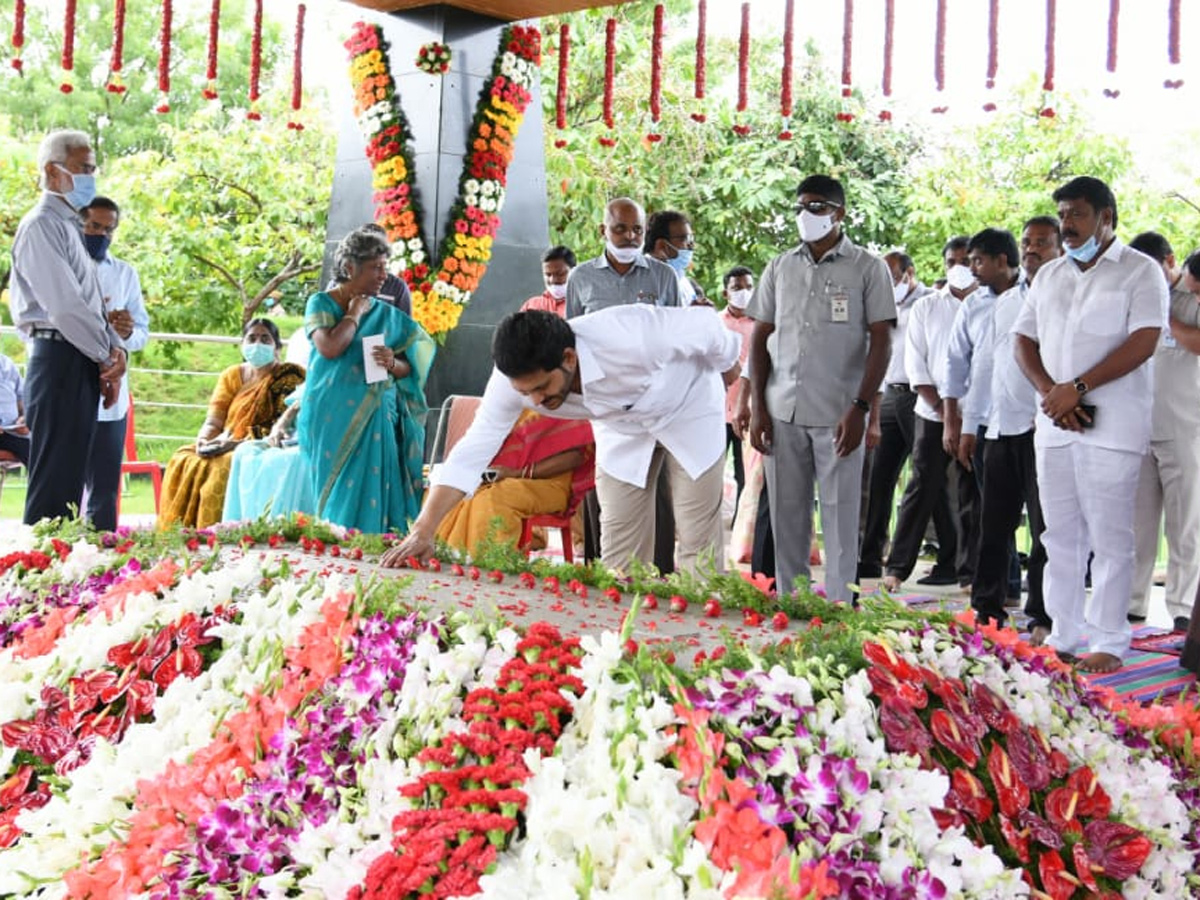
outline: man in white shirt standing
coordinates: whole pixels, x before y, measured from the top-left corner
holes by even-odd
[[[518,312],[501,321],[493,338],[494,369],[473,422],[440,469],[409,535],[381,558],[385,566],[399,566],[410,556],[425,558],[432,554],[437,526],[455,504],[479,486],[481,476],[524,408],[538,407],[561,418],[591,420],[596,441],[596,482],[602,515],[601,554],[606,567],[627,575],[633,560],[648,561],[653,555],[655,483],[664,466],[669,475],[679,534],[679,568],[693,572],[704,563],[723,567],[723,532],[720,514],[724,464],[724,389],[739,376],[740,337],[725,328],[709,308],[668,309],[639,304],[612,308],[569,320],[541,311]]]
[[[120,210],[116,202],[107,197],[97,196],[81,210],[84,241],[88,253],[96,262],[106,317],[129,352],[141,350],[149,338],[149,320],[145,307],[139,278],[132,266],[108,253],[112,238],[120,224]],[[122,374],[116,403],[107,408],[100,404],[97,423],[87,464],[84,487],[86,517],[98,531],[111,531],[117,527],[117,506],[127,418],[130,402],[127,374]]]
[[[1187,288],[1169,242],[1159,233],[1145,232],[1132,239],[1128,245],[1157,261],[1170,289],[1170,327],[1163,331],[1154,356],[1154,390],[1151,439],[1148,452],[1143,458],[1137,495],[1135,526],[1135,570],[1129,616],[1145,619],[1163,520],[1169,550],[1165,600],[1176,631],[1186,633],[1200,581],[1200,401],[1200,302]]]
[[[1041,397],[1035,437],[1039,491],[1046,527],[1043,539],[1048,556],[1045,574],[1046,611],[1054,622],[1047,643],[1063,654],[1084,654],[1077,665],[1084,672],[1111,672],[1119,668],[1130,643],[1129,609],[1134,561],[1134,509],[1139,470],[1150,439],[1154,371],[1149,362],[1167,319],[1168,291],[1157,264],[1116,240],[1117,206],[1110,188],[1100,179],[1081,175],[1055,190],[1066,256],[1046,264],[1039,272],[1014,325],[1018,363]],[[1091,597],[1083,587],[1089,548],[1093,553]]]

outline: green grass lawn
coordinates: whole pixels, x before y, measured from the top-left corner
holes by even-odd
[[[147,475],[132,475],[126,477],[121,499],[121,517],[131,515],[155,515],[155,508],[151,478]],[[19,474],[11,474],[6,478],[0,498],[0,519],[9,520],[20,520],[23,514],[26,491],[26,475],[23,469]]]

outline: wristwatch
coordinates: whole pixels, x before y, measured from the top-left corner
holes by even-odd
[[[869,413],[871,406],[869,401],[856,397],[853,401],[853,406],[865,413]]]
[[[1081,398],[1088,392],[1089,388],[1082,378],[1077,378],[1074,379],[1073,385],[1079,396]]]

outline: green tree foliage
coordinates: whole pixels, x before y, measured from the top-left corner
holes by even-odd
[[[750,107],[743,113],[736,112],[737,42],[708,36],[707,97],[702,103],[692,96],[695,67],[694,27],[688,23],[691,0],[668,2],[661,121],[655,126],[649,113],[651,1],[637,0],[617,7],[543,19],[546,48],[543,69],[548,194],[552,240],[572,246],[582,258],[601,252],[598,228],[607,199],[628,194],[650,210],[674,208],[690,216],[698,243],[693,273],[713,297],[719,291],[721,275],[732,265],[745,264],[758,271],[775,255],[797,242],[793,210],[796,184],[807,174],[822,172],[841,179],[848,193],[848,230],[854,240],[883,247],[899,241],[906,212],[903,172],[916,143],[904,129],[868,118],[859,96],[843,100],[812,47],[796,47],[790,140],[780,140],[779,78],[782,50],[778,36],[756,36],[750,62]],[[561,133],[555,130],[556,38],[562,21],[570,24],[571,38],[569,127]],[[609,132],[602,119],[605,23],[610,14],[619,20],[613,132]],[[734,125],[750,126],[749,136],[735,134]],[[852,121],[838,121],[839,112],[853,112]],[[602,146],[600,137],[616,139],[615,147]],[[663,135],[658,143],[645,139],[651,131]]]

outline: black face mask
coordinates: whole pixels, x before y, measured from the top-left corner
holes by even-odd
[[[98,262],[104,259],[111,242],[111,236],[104,234],[95,234],[85,233],[83,236],[86,248],[89,255]]]

